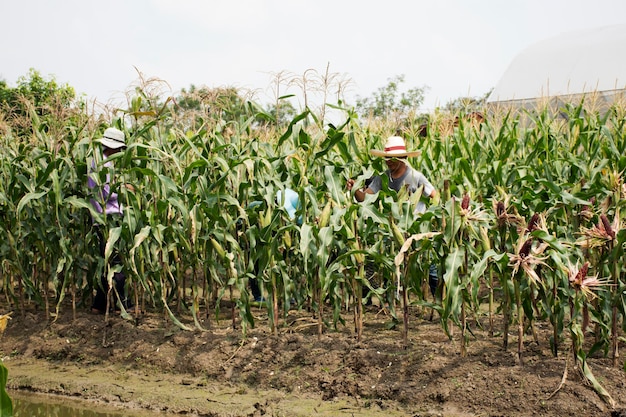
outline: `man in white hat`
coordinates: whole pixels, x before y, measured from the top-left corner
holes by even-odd
[[[378,157],[384,157],[388,168],[386,172],[389,178],[388,187],[399,192],[402,186],[407,186],[410,193],[415,192],[419,187],[423,186],[423,195],[432,198],[436,196],[436,190],[427,178],[420,172],[411,167],[407,160],[408,157],[418,156],[421,151],[407,151],[405,142],[403,138],[399,136],[392,136],[387,139],[384,150],[371,150],[370,155]],[[364,201],[366,193],[370,194],[374,194],[380,191],[382,187],[382,180],[380,176],[374,176],[367,181],[365,187],[355,190],[354,195],[358,202]],[[420,201],[415,209],[415,213],[421,213],[425,211],[425,204]],[[352,190],[354,183],[354,179],[348,179],[347,184],[348,190]]]
[[[433,199],[437,194],[436,189],[425,176],[421,172],[416,170],[408,163],[407,158],[417,156],[422,152],[418,151],[407,151],[406,145],[404,139],[399,136],[391,136],[386,141],[384,150],[370,150],[372,156],[385,158],[387,169],[386,173],[389,179],[388,186],[396,191],[400,191],[403,186],[408,187],[409,194],[416,191],[423,186],[422,195]],[[355,190],[354,195],[357,201],[363,202],[366,194],[377,194],[382,188],[382,181],[381,176],[374,176],[366,181],[365,187]],[[435,264],[430,266],[429,275],[429,286],[432,294],[434,297],[438,282],[438,273]],[[425,204],[420,200],[415,207],[414,213],[423,213],[426,209]],[[354,179],[349,179],[346,183],[348,190],[352,190],[354,183]]]
[[[89,200],[97,213],[105,213],[107,220],[119,221],[123,212],[123,207],[118,198],[118,193],[111,191],[111,178],[108,171],[103,179],[98,175],[95,163],[93,163],[87,179],[88,186],[92,192],[93,197]],[[102,153],[105,160],[115,154],[122,151],[126,148],[125,135],[121,130],[114,128],[107,128],[101,138],[97,140],[102,146]],[[101,278],[101,285],[96,285],[96,293],[92,306],[92,312],[101,313],[106,312],[107,298],[108,282],[105,271]],[[122,271],[114,274],[113,279],[116,291],[125,307],[130,307],[125,294],[125,275]],[[99,225],[94,222],[94,228],[98,239],[100,255],[104,258],[106,242]],[[121,259],[118,251],[114,251],[110,258],[111,265],[121,264]],[[102,166],[110,170],[114,167],[112,161],[106,161]],[[124,188],[134,191],[134,186],[125,183]]]
[[[110,191],[110,175],[107,173],[105,181],[100,187],[99,193],[91,199],[91,203],[96,211],[100,213],[106,212],[107,215],[122,215],[122,207],[118,200],[118,194]],[[109,128],[104,131],[103,137],[97,140],[102,146],[102,151],[104,159],[108,158],[112,155],[126,149],[125,136],[121,130],[114,128]],[[98,186],[97,181],[90,175],[88,178],[88,186],[91,190],[95,190]],[[107,168],[112,169],[113,166],[112,162],[108,161],[102,165]],[[91,168],[93,172],[97,168],[93,166]],[[104,203],[104,210],[102,204],[102,203]]]

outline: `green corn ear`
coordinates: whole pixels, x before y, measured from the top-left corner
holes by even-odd
[[[220,243],[215,239],[214,238],[210,238],[211,243],[214,249],[219,255],[222,259],[223,258],[226,256],[226,253],[224,249]]]
[[[289,232],[290,231],[285,231],[285,232],[283,235],[283,241],[287,249],[291,248],[292,242],[291,236]]]
[[[400,229],[395,223],[391,222],[391,224],[392,232],[397,243],[401,246],[405,243],[405,240],[403,232]]]
[[[320,228],[328,226],[332,210],[332,200],[329,200],[326,204],[320,216],[319,226]]]
[[[486,252],[490,250],[491,248],[491,243],[489,237],[487,228],[483,226],[480,227],[480,232],[483,249]]]

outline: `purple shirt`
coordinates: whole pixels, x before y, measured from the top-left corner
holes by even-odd
[[[101,202],[105,201],[105,211],[107,215],[112,214],[122,214],[123,206],[118,202],[118,193],[111,192],[110,187],[110,175],[108,172],[104,183],[100,185],[100,195],[98,199],[94,198],[91,198],[90,202],[97,212],[102,214],[103,212]],[[87,184],[91,190],[96,191],[98,187],[98,183],[89,174]],[[114,165],[110,162],[105,162],[104,166],[111,169]],[[91,173],[95,171],[95,161],[92,165]]]

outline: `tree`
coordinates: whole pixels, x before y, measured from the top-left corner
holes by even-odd
[[[283,126],[289,124],[297,114],[297,111],[291,102],[286,100],[283,100],[275,105],[273,104],[269,106],[265,114],[271,115],[273,117],[271,121],[267,123],[272,125],[279,126]]]
[[[424,97],[427,87],[417,87],[410,89],[405,92],[400,92],[399,86],[405,81],[404,75],[398,75],[389,79],[387,85],[378,89],[372,96],[363,98],[357,96],[356,105],[356,109],[358,114],[363,117],[388,118],[395,115],[405,116],[411,114],[416,114],[419,108],[424,103]]]
[[[27,135],[32,131],[32,118],[37,116],[39,128],[48,131],[51,125],[57,123],[61,120],[68,120],[76,114],[75,102],[76,94],[74,88],[67,84],[60,85],[53,76],[46,79],[37,71],[31,68],[28,74],[19,78],[15,88],[10,87],[5,81],[0,81],[0,111],[4,113],[5,119],[18,136]]]
[[[76,96],[75,89],[67,84],[63,85],[59,85],[54,77],[46,79],[37,71],[31,68],[26,76],[19,77],[15,88],[9,87],[5,81],[0,81],[0,103],[14,109],[23,109],[23,99],[28,99],[33,105],[39,115],[43,115],[52,106],[60,105],[68,108],[73,102]]]
[[[446,104],[445,109],[446,110],[453,114],[469,114],[469,113],[482,110],[485,104],[487,99],[491,92],[491,90],[480,97],[460,97],[450,101]]]
[[[234,121],[238,121],[242,116],[246,117],[248,114],[247,104],[248,99],[240,90],[234,87],[227,87],[213,88],[203,87],[199,88],[192,84],[188,90],[182,89],[180,95],[176,98],[176,102],[180,108],[191,113],[197,112],[199,116],[213,120]]]

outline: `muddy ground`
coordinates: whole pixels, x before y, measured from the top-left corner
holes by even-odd
[[[589,360],[594,375],[616,402],[612,408],[584,379],[570,358],[567,362],[567,375],[562,385],[569,343],[564,333],[559,357],[555,358],[549,349],[550,326],[538,322],[538,345],[529,334],[525,340],[524,365],[517,365],[515,327],[511,332],[508,349],[504,351],[501,334],[489,336],[487,316],[482,316],[470,322],[472,333],[465,357],[460,354],[460,332],[457,328],[451,339],[446,336],[436,317],[429,321],[430,312],[415,308],[411,310],[408,347],[402,343],[402,324],[392,326],[391,317],[377,306],[366,306],[362,341],[356,341],[351,312],[346,314],[345,323],[336,330],[327,327],[321,338],[317,334],[317,319],[305,309],[292,309],[280,324],[278,335],[271,335],[266,308],[253,308],[256,324],[244,340],[240,327],[233,330],[229,307],[225,304],[218,322],[213,316],[202,324],[208,331],[184,331],[163,314],[147,310],[130,321],[114,315],[106,323],[104,317],[79,308],[74,319],[71,308],[64,309],[55,321],[46,320],[44,312],[35,310],[15,311],[0,341],[0,353],[9,371],[8,392],[36,392],[75,397],[128,409],[142,408],[176,414],[207,416],[620,416],[626,416],[626,375],[621,357],[619,367],[613,367],[610,359],[597,355]],[[182,321],[193,328],[193,320],[182,313]],[[7,313],[7,307],[0,305],[0,313]]]

